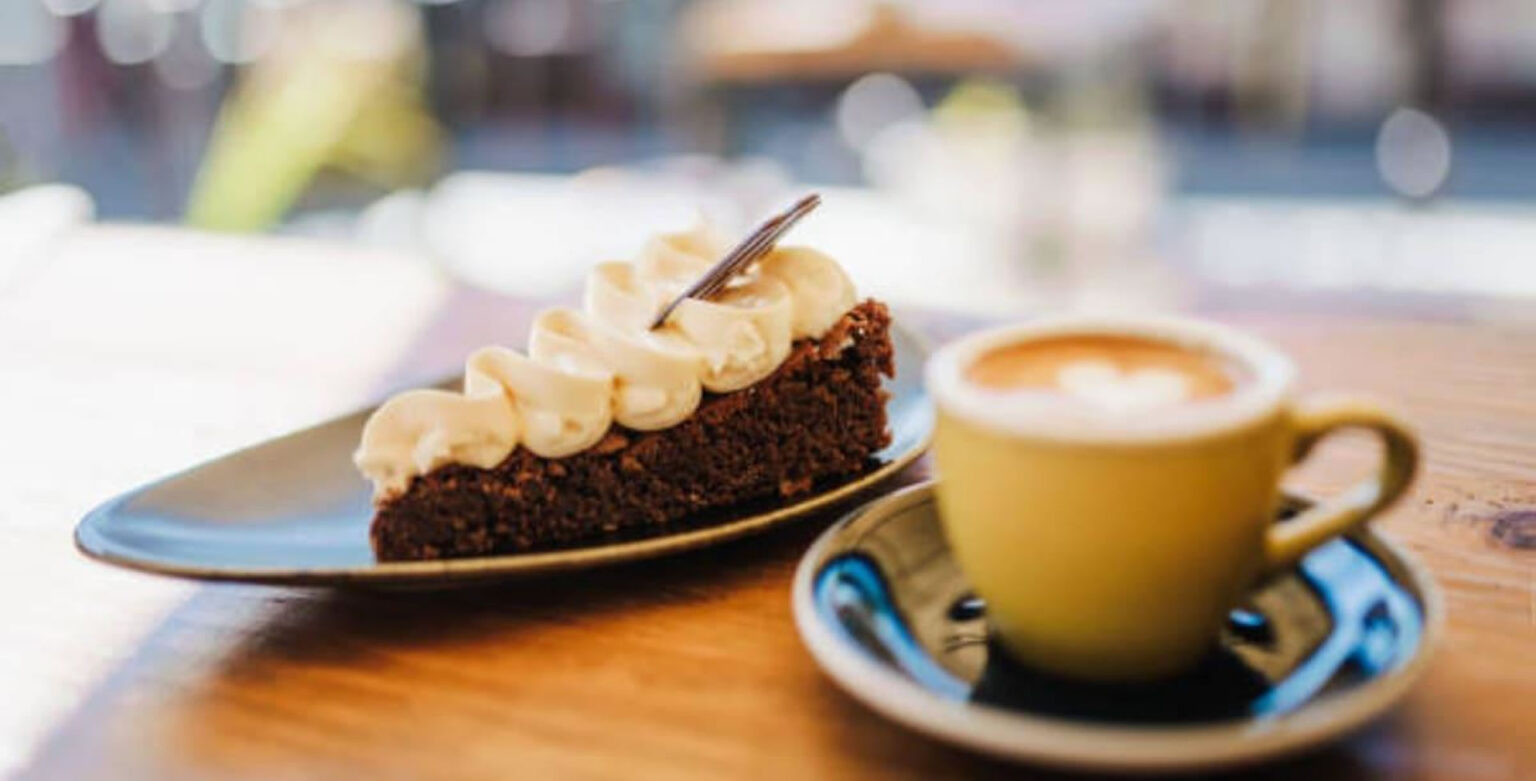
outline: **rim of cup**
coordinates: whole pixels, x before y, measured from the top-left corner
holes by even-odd
[[[929,360],[924,370],[926,387],[940,410],[978,428],[1008,436],[1093,444],[1150,444],[1207,437],[1244,428],[1275,415],[1291,393],[1296,373],[1292,360],[1261,339],[1223,325],[1183,317],[1070,315],[1049,317],[980,330],[941,347]],[[1132,412],[1110,412],[1052,394],[987,389],[965,379],[965,373],[982,355],[998,348],[1043,337],[1076,336],[1129,336],[1217,354],[1242,366],[1244,377],[1229,395]]]

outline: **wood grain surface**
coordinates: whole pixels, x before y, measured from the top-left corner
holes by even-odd
[[[1058,777],[1040,769],[1000,764],[946,747],[884,721],[838,691],[803,651],[791,622],[788,582],[799,555],[835,513],[765,535],[679,557],[546,580],[448,592],[354,592],[179,584],[75,561],[65,528],[30,523],[13,506],[0,513],[0,543],[11,552],[0,582],[24,608],[9,620],[0,654],[0,689],[12,693],[0,711],[29,738],[11,738],[20,777],[56,779],[845,778]],[[1388,398],[1419,426],[1428,448],[1425,469],[1411,496],[1379,524],[1426,563],[1446,592],[1449,615],[1447,638],[1422,685],[1391,715],[1347,741],[1246,773],[1255,778],[1536,779],[1536,326],[1370,315],[1256,313],[1222,309],[1216,317],[1268,336],[1296,356],[1307,389],[1358,389]],[[527,308],[460,291],[386,377],[412,377],[456,363],[466,347],[523,321]],[[1299,487],[1325,491],[1345,484],[1374,457],[1367,444],[1345,437],[1327,447],[1295,476]],[[905,319],[939,338],[969,326],[965,321],[908,313]],[[928,467],[921,463],[901,480],[916,480]]]

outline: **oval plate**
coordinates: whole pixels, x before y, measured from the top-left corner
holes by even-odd
[[[928,448],[933,428],[932,410],[920,381],[926,346],[912,333],[892,327],[896,377],[886,382],[892,443],[876,455],[880,466],[851,480],[830,486],[796,502],[757,505],[722,514],[708,525],[651,537],[543,552],[439,561],[377,562],[367,535],[373,512],[369,485],[355,472],[350,459],[371,408],[219,458],[112,499],[86,515],[75,530],[76,546],[90,558],[137,570],[196,579],[290,585],[346,585],[436,586],[544,574],[654,557],[720,543],[800,518],[874,485],[916,460]]]
[[[1080,770],[1158,773],[1217,769],[1248,764],[1335,739],[1366,723],[1396,702],[1422,673],[1443,621],[1439,598],[1428,576],[1401,551],[1368,529],[1319,547],[1293,570],[1256,586],[1233,617],[1206,663],[1177,679],[1136,686],[1091,685],[1051,678],[1011,662],[990,643],[984,603],[972,594],[943,537],[930,482],[876,499],[829,528],[805,554],[794,578],[793,607],[797,627],[810,653],[835,682],[875,711],[922,733],[990,755]],[[1294,512],[1308,500],[1289,496],[1284,510]]]

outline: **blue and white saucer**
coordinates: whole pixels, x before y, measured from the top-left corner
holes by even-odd
[[[973,594],[948,549],[929,482],[877,499],[830,527],[806,553],[795,576],[793,596],[796,623],[806,645],[823,669],[852,696],[894,721],[936,738],[997,757],[1077,769],[1146,772],[1204,770],[1248,764],[1333,740],[1377,717],[1405,694],[1423,670],[1442,623],[1440,603],[1430,579],[1402,551],[1368,530],[1327,544],[1307,556],[1292,572],[1261,584],[1231,617],[1218,645],[1201,667],[1175,680],[1136,686],[1103,686],[1061,680],[1021,667],[990,643],[984,603]],[[1290,498],[1285,515],[1305,506],[1305,500]]]

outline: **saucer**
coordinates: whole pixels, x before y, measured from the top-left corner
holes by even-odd
[[[795,521],[866,490],[911,464],[927,449],[933,430],[933,411],[920,379],[927,348],[918,335],[894,325],[891,331],[896,376],[885,383],[891,444],[875,454],[870,470],[849,479],[829,483],[791,501],[763,501],[725,509],[654,535],[599,540],[554,550],[438,561],[377,562],[367,537],[373,513],[370,488],[350,461],[371,408],[239,451],[116,497],[88,513],[75,530],[76,545],[85,555],[110,564],[146,572],[198,579],[285,585],[331,586],[348,585],[426,588],[550,574],[667,555],[716,544]]]
[[[1211,655],[1199,668],[1174,680],[1144,685],[1098,685],[1066,681],[1026,669],[1002,655],[990,641],[983,601],[974,595],[950,554],[937,514],[931,482],[890,494],[861,507],[828,529],[802,558],[793,585],[793,605],[798,631],[816,661],[846,691],[880,714],[938,739],[1003,758],[1076,769],[1131,772],[1208,770],[1252,763],[1339,738],[1381,714],[1404,695],[1422,672],[1443,623],[1439,598],[1428,576],[1398,548],[1368,530],[1322,545],[1292,571],[1259,585],[1232,615]],[[1302,498],[1286,497],[1282,519],[1309,504]]]

